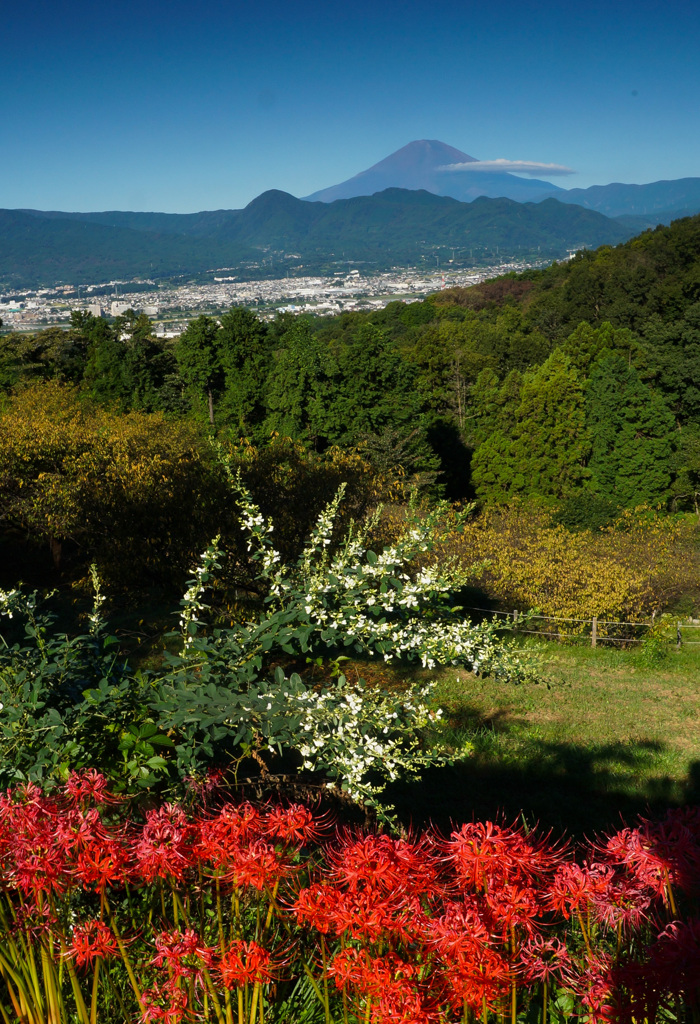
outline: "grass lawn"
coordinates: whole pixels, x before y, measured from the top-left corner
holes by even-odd
[[[435,701],[445,710],[448,740],[472,739],[475,754],[466,762],[426,773],[421,783],[393,786],[392,793],[404,821],[420,825],[430,820],[443,829],[453,822],[503,815],[508,821],[523,815],[526,822],[581,835],[620,825],[621,816],[630,822],[639,813],[655,813],[669,805],[700,800],[700,653],[696,647],[670,652],[666,660],[652,668],[642,666],[639,654],[610,648],[570,647],[540,642],[536,648],[546,682],[515,686],[453,670],[441,670]]]

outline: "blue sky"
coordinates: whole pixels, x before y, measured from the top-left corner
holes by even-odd
[[[165,2],[28,0],[5,7],[2,24],[0,107],[0,207],[76,210],[132,209],[180,212],[241,207],[269,187],[302,196],[352,176],[414,139],[439,139],[481,160],[503,159],[562,164],[577,174],[551,179],[564,187],[700,176],[700,5],[687,2],[511,2],[354,0],[341,6],[304,0]]]

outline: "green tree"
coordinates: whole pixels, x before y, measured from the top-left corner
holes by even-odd
[[[83,381],[89,392],[100,404],[125,411],[128,406],[129,387],[124,370],[124,344],[109,329],[100,336],[95,338],[90,345]]]
[[[91,395],[100,403],[123,412],[134,410],[149,412],[164,410],[170,403],[164,401],[165,380],[174,373],[175,365],[172,353],[166,349],[162,341],[153,336],[151,322],[147,316],[128,311],[116,319],[112,329],[103,321],[92,317],[80,327],[88,340],[89,346],[83,381]]]
[[[591,446],[585,428],[585,409],[583,388],[567,357],[557,349],[542,366],[524,376],[520,392],[520,401],[511,427],[500,426],[477,448],[472,461],[473,482],[479,496],[488,501],[503,502],[516,495],[562,500],[581,488],[588,475],[584,464]]]
[[[415,370],[402,359],[382,329],[370,323],[364,323],[354,333],[338,355],[337,366],[339,375],[337,396],[333,403],[333,416],[337,433],[333,439],[341,443],[353,443],[360,435],[381,433],[386,426],[415,428],[417,419],[420,415],[420,399],[415,390]]]
[[[642,350],[637,336],[627,328],[615,327],[607,320],[597,327],[585,322],[580,323],[561,346],[563,350],[582,379],[588,376],[594,363],[606,351],[616,351],[629,362],[637,363],[642,358]]]
[[[251,312],[243,308],[233,308],[221,318],[221,329],[216,337],[220,350],[220,360],[224,375],[225,389],[223,398],[224,414],[231,418],[240,436],[253,436],[264,420],[266,384],[271,356],[267,327]]]
[[[179,338],[175,347],[175,355],[181,377],[197,398],[207,399],[209,422],[214,426],[214,398],[222,393],[224,382],[224,375],[221,357],[220,327],[217,321],[207,315],[201,315],[191,322]]]
[[[84,373],[87,347],[85,339],[79,332],[58,327],[51,327],[33,334],[11,334],[0,339],[0,381],[8,388],[21,381],[32,381],[53,379],[68,382],[78,382]]]
[[[644,331],[644,337],[648,347],[648,364],[646,372],[655,389],[661,393],[681,425],[691,423],[700,426],[700,303],[695,303],[687,309],[683,315],[666,322],[657,314],[647,321]]]
[[[415,388],[420,394],[426,409],[455,421],[460,431],[464,431],[471,414],[469,408],[469,392],[481,372],[486,369],[494,370],[498,368],[498,358],[476,345],[468,323],[443,319],[429,324],[416,336],[406,354],[412,365],[417,369]]]
[[[329,435],[332,421],[330,410],[334,373],[331,359],[326,348],[316,335],[312,335],[308,319],[296,318],[280,339],[281,348],[277,353],[270,371],[267,388],[267,416],[264,429],[293,439],[313,441],[315,447],[323,447]]]
[[[595,491],[608,497],[621,507],[633,507],[646,503],[655,503],[667,499],[672,478],[673,455],[676,444],[674,433],[674,419],[662,397],[644,384],[634,366],[629,366],[618,353],[607,353],[595,364],[586,391],[586,421],[593,444],[589,464],[592,486]]]
[[[517,415],[520,404],[523,375],[517,370],[512,370],[502,383],[492,369],[485,369],[479,375],[473,387],[471,396],[473,413],[473,421],[468,433],[470,440],[477,445],[487,440],[497,429],[507,434],[511,432],[517,420]]]

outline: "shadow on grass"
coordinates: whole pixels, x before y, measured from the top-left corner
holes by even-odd
[[[694,762],[683,782],[657,773],[664,745],[650,741],[637,743],[633,746],[621,743],[585,747],[571,743],[531,740],[517,762],[511,754],[507,758],[482,747],[477,736],[473,756],[452,766],[427,770],[419,781],[394,783],[385,795],[396,805],[402,823],[421,828],[431,823],[442,831],[471,820],[524,820],[529,828],[538,823],[542,829],[577,837],[619,828],[623,820],[631,825],[639,814],[657,815],[672,806],[700,801],[700,762]]]

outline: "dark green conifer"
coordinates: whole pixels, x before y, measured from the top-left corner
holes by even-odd
[[[606,353],[595,365],[586,389],[587,425],[593,443],[589,464],[592,488],[622,507],[633,507],[646,503],[657,503],[667,498],[671,483],[675,442],[673,417],[662,397],[645,385],[634,367],[629,365],[618,353]]]
[[[514,496],[533,496],[562,500],[581,488],[588,474],[584,463],[591,447],[585,427],[584,395],[580,381],[565,355],[556,349],[542,366],[522,377],[519,404],[515,407],[512,424],[506,425],[504,412],[508,407],[504,401],[496,412],[498,427],[478,446],[472,461],[473,482],[479,496],[488,501],[503,502]],[[512,388],[515,381],[514,377],[507,385]]]
[[[255,436],[265,417],[265,401],[267,374],[269,370],[271,355],[266,325],[252,312],[244,308],[233,308],[221,317],[221,329],[217,337],[220,350],[220,359],[225,381],[225,390],[223,398],[224,415],[232,421],[233,429],[243,436]]]
[[[267,384],[267,414],[264,430],[295,439],[312,441],[316,447],[322,447],[329,434],[333,368],[326,348],[311,331],[308,320],[297,317],[280,339],[281,347],[271,368]]]

